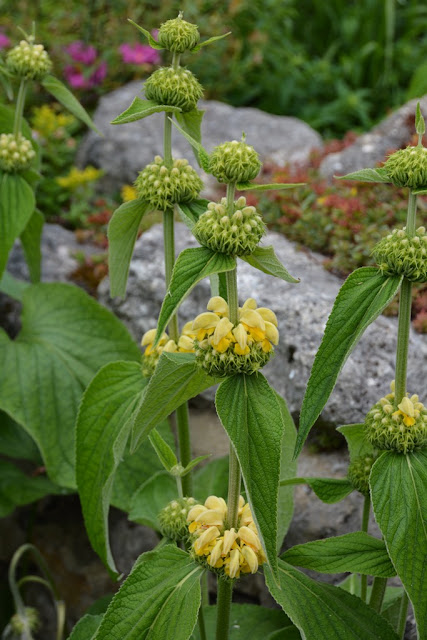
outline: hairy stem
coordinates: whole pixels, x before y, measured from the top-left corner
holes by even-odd
[[[24,77],[21,81],[18,93],[16,105],[15,109],[14,124],[13,133],[16,138],[21,132],[23,114],[24,110],[27,85],[27,81]]]
[[[200,640],[207,640],[207,639],[204,616],[203,607],[203,601],[202,601],[199,609],[198,616],[198,620],[200,636]]]
[[[171,168],[173,163],[172,156],[172,120],[173,112],[165,112],[164,125],[164,162],[167,167]]]
[[[387,584],[387,578],[375,577],[373,583],[371,595],[369,605],[379,613],[380,613],[384,597]]]
[[[234,203],[235,191],[236,187],[235,183],[228,183],[227,186],[226,196],[227,202],[226,204],[227,212],[228,217],[231,218],[234,212]]]
[[[397,629],[397,634],[400,639],[403,640],[405,633],[406,623],[407,619],[407,615],[409,603],[409,599],[405,591],[402,598]]]
[[[361,530],[367,533],[368,531],[370,510],[371,505],[370,496],[365,496],[363,510],[362,521],[362,525]],[[361,575],[361,599],[366,603],[367,593],[367,575]]]
[[[175,70],[179,68],[180,62],[180,54],[176,52],[174,52],[172,58],[172,66]]]
[[[231,581],[218,579],[217,584],[218,584],[217,593],[217,617],[216,636],[216,640],[228,640],[229,636],[230,615],[232,595],[233,584]]]

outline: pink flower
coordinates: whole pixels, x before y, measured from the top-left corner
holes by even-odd
[[[94,47],[90,45],[86,45],[81,41],[74,41],[67,47],[65,47],[65,50],[74,61],[81,63],[87,66],[92,65],[95,61],[97,57],[97,51]]]
[[[144,45],[139,43],[131,44],[127,43],[120,45],[119,49],[122,55],[123,62],[129,64],[134,64],[138,65],[149,64],[153,65],[160,63],[160,57],[159,53],[148,45]]]
[[[82,72],[76,67],[69,65],[67,65],[64,70],[64,74],[67,81],[70,86],[75,89],[82,89],[87,88],[87,81]]]
[[[4,33],[0,32],[0,50],[6,48],[10,46],[10,40]]]
[[[107,74],[108,66],[106,62],[102,61],[97,67],[94,71],[89,78],[89,86],[93,87],[102,84]]]

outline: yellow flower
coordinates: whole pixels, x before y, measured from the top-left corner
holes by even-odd
[[[69,174],[66,176],[56,178],[56,182],[62,187],[70,190],[74,190],[81,186],[97,180],[104,172],[91,166],[87,166],[83,171],[75,167],[71,167]]]
[[[121,189],[121,195],[123,202],[128,202],[137,199],[138,195],[136,188],[130,185],[124,185]]]
[[[32,126],[35,131],[43,138],[48,138],[67,126],[75,122],[76,120],[73,115],[58,113],[49,105],[44,104],[40,107],[36,107],[33,109]]]

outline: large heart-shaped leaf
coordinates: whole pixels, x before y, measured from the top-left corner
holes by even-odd
[[[13,342],[4,332],[0,332],[0,408],[25,428],[37,443],[51,479],[59,485],[74,488],[74,426],[79,403],[84,389],[100,367],[113,360],[135,360],[140,358],[139,350],[126,329],[112,314],[81,290],[71,285],[51,283],[29,286],[23,294],[22,330]]]
[[[426,638],[427,630],[427,501],[426,493],[427,483],[427,450],[405,455],[390,451],[384,453],[373,465],[370,478],[372,501],[375,517],[379,525],[392,561],[413,605],[418,631],[418,638]]]
[[[0,278],[2,275],[7,263],[9,253],[15,241],[25,229],[34,211],[35,205],[35,199],[33,191],[26,181],[18,174],[5,173],[0,176]]]
[[[310,430],[326,403],[334,387],[340,371],[350,353],[365,330],[391,301],[400,287],[402,276],[388,277],[381,275],[377,268],[369,267],[362,267],[351,274],[341,288],[329,317],[321,344],[315,358],[302,406],[295,455],[298,455]]]
[[[216,406],[219,417],[232,443],[239,461],[248,499],[267,557],[273,572],[277,572],[278,504],[282,440],[285,427],[282,412],[274,390],[270,386],[262,374],[258,373],[250,376],[237,375],[227,379],[219,386],[216,396]]]

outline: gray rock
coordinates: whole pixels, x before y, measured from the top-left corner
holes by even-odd
[[[94,115],[95,124],[104,135],[103,139],[91,131],[86,135],[79,150],[78,160],[81,165],[91,164],[101,168],[106,172],[99,185],[110,193],[125,183],[132,183],[141,169],[157,155],[162,155],[164,113],[156,114],[137,122],[111,127],[110,122],[130,105],[135,96],[141,95],[141,82],[133,82],[101,98]],[[279,165],[289,162],[293,163],[306,161],[311,150],[322,145],[321,137],[304,122],[292,117],[272,115],[253,108],[235,108],[227,104],[215,101],[200,101],[199,108],[206,110],[202,126],[203,144],[208,151],[224,141],[240,138],[242,131],[246,132],[248,143],[256,148],[263,161],[267,160]],[[172,152],[175,157],[185,157],[196,166],[190,145],[177,131],[173,131]]]
[[[270,307],[276,312],[279,323],[280,340],[274,357],[264,370],[271,383],[287,400],[292,412],[298,413],[315,354],[321,341],[328,316],[342,282],[338,278],[324,270],[321,264],[321,258],[308,252],[300,251],[280,234],[269,232],[264,240],[264,245],[273,245],[279,258],[294,276],[301,279],[301,283],[292,285],[265,275],[239,260],[238,273],[240,303],[249,297],[255,297],[259,305]],[[322,415],[323,419],[334,424],[354,423],[360,421],[373,404],[389,390],[389,383],[394,377],[397,319],[381,316],[369,327],[342,370],[336,387]],[[126,299],[109,299],[108,281],[104,279],[99,288],[100,300],[122,319],[136,339],[140,340],[143,333],[156,325],[158,314],[165,292],[162,250],[162,227],[156,224],[138,240],[131,264]],[[419,381],[425,379],[427,372],[427,337],[411,331],[408,388],[412,392],[419,391]],[[209,283],[206,279],[197,286],[181,307],[180,318],[184,323],[206,310],[206,304],[210,296]],[[196,242],[184,225],[176,224],[176,244],[179,251],[190,246],[196,246]],[[211,389],[204,397],[212,399],[213,394]]]
[[[418,100],[414,98],[389,116],[369,132],[360,136],[355,143],[340,152],[327,155],[320,166],[320,173],[324,176],[330,178],[335,175],[343,175],[364,168],[375,167],[377,163],[383,161],[387,153],[399,148],[407,142],[415,132],[415,113]],[[427,116],[427,95],[419,100],[422,112]]]

